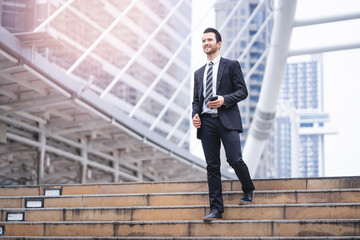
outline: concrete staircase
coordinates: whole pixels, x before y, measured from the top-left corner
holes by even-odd
[[[337,178],[276,179],[268,180],[255,180],[256,191],[254,205],[237,205],[242,194],[240,184],[236,181],[223,181],[224,201],[226,205],[223,220],[205,223],[201,220],[209,211],[208,206],[207,183],[199,181],[195,182],[165,182],[143,183],[103,184],[48,186],[32,186],[0,187],[0,239],[167,239],[360,239],[360,177],[343,177]]]

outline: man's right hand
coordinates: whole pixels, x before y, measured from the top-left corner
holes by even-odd
[[[198,114],[197,114],[193,117],[192,121],[195,128],[200,128],[201,126],[201,120]]]

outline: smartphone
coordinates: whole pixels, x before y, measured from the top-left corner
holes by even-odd
[[[209,101],[213,101],[218,99],[218,96],[212,96],[214,97],[210,97],[209,100]]]

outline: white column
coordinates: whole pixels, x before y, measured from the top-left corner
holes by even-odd
[[[41,130],[41,131],[38,136],[38,140],[40,144],[40,147],[38,148],[37,175],[37,183],[38,185],[43,184],[44,174],[44,163],[46,148],[46,128],[43,123],[42,125],[40,122],[39,127]]]
[[[88,141],[82,138],[81,141],[81,149],[80,149],[82,161],[81,162],[81,184],[85,184],[87,180],[88,162],[88,152],[87,147]]]
[[[279,92],[286,64],[287,56],[292,32],[297,1],[295,0],[280,0],[275,1],[274,18],[274,25],[271,40],[270,48],[263,80],[261,93],[258,101],[244,149],[243,156],[248,165],[251,175],[254,176],[256,171],[267,140],[269,136],[274,120]]]
[[[117,151],[113,151],[113,155],[114,159],[113,163],[114,165],[114,183],[118,183],[119,181],[119,165],[121,153]]]

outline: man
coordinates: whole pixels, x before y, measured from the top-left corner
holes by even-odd
[[[210,214],[204,217],[203,221],[209,221],[217,219],[222,219],[222,214],[224,210],[220,167],[221,163],[220,158],[220,148],[222,140],[226,154],[227,161],[234,170],[242,186],[243,194],[239,204],[252,203],[255,188],[251,179],[248,168],[242,158],[240,139],[239,133],[243,131],[239,109],[237,103],[247,97],[247,90],[239,62],[234,60],[225,59],[220,56],[221,36],[219,32],[213,28],[207,28],[204,32],[202,39],[203,50],[207,56],[208,64],[197,70],[194,74],[194,89],[192,117],[192,121],[195,128],[197,128],[197,138],[201,139],[202,146],[207,164],[207,172],[210,206]],[[211,98],[217,95],[217,99]]]

